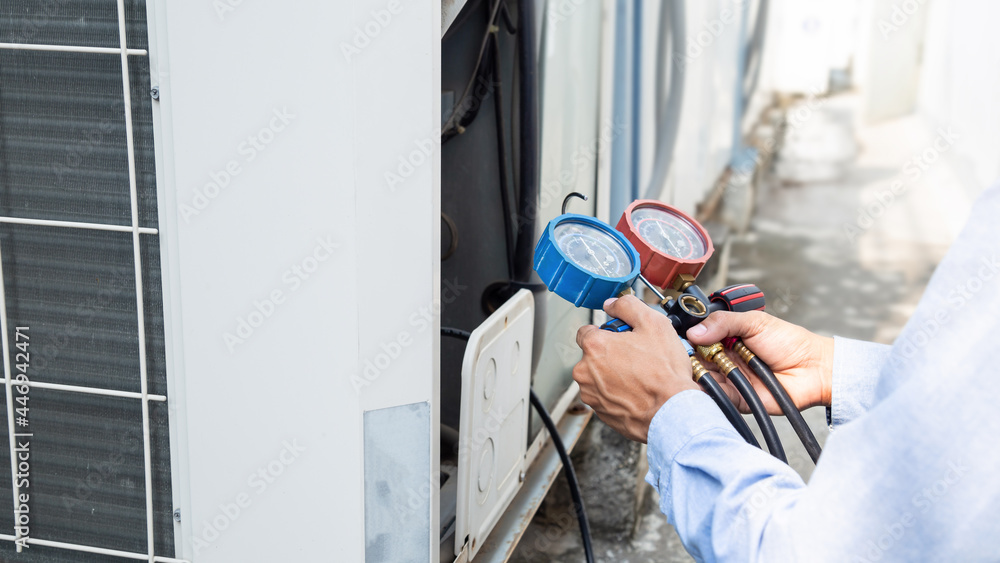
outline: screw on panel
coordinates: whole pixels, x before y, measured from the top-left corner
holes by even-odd
[[[518,475],[519,481],[520,482],[524,482],[525,477],[525,473],[523,470],[519,472],[519,477]]]
[[[152,98],[152,99],[157,100],[159,99],[159,89],[158,87],[154,87],[150,90],[150,94]]]
[[[180,522],[181,520],[181,512],[179,508],[173,511],[173,517],[176,522]]]

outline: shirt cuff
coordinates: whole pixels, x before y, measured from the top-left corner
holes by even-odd
[[[705,392],[692,389],[676,394],[661,407],[652,419],[647,436],[647,447],[648,471],[645,479],[647,483],[659,489],[659,481],[661,473],[672,464],[677,454],[695,437],[708,431],[717,430],[728,431],[739,440],[743,440],[730,424],[712,398]]]
[[[831,406],[827,410],[828,423],[832,429],[846,423],[869,411],[874,401],[875,391],[881,369],[887,363],[891,350],[891,346],[839,337],[835,336],[831,400]]]

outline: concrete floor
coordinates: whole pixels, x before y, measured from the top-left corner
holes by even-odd
[[[756,208],[748,232],[733,239],[728,273],[729,283],[755,281],[766,293],[770,313],[824,335],[835,335],[891,343],[910,316],[934,268],[966,219],[975,191],[963,177],[961,164],[951,161],[947,152],[930,160],[935,134],[916,115],[872,125],[857,122],[858,99],[848,94],[791,106],[783,145],[773,168],[765,176],[756,197]],[[632,535],[596,534],[595,545],[598,560],[636,563],[691,561],[672,527],[658,510],[656,492],[644,485],[646,494],[641,498],[639,516]],[[512,560],[520,562],[575,562],[584,560],[575,519],[551,517],[551,507],[533,521]],[[791,464],[807,481],[813,465],[785,419],[775,419]],[[821,443],[827,436],[824,409],[814,408],[804,414]],[[584,491],[585,504],[599,507],[615,499],[602,497],[600,490]],[[559,491],[561,477],[550,498],[567,499]]]

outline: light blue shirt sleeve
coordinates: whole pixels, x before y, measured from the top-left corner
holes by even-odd
[[[769,507],[776,502],[783,506],[794,503],[797,495],[805,486],[800,476],[788,466],[758,448],[748,445],[733,428],[713,400],[703,392],[691,389],[673,397],[654,415],[647,438],[647,455],[650,467],[645,480],[659,490],[661,510],[675,527],[686,549],[699,561],[743,561],[744,552],[760,553],[765,538],[761,532],[768,518]],[[768,540],[776,540],[773,534]]]
[[[827,409],[827,420],[829,425],[834,428],[855,419],[869,410],[873,403],[879,374],[884,365],[888,362],[891,350],[891,346],[839,337],[834,337],[834,352],[831,399],[831,407]]]
[[[1000,561],[1000,447],[1000,377],[996,365],[1000,329],[1000,191],[1000,186],[985,191],[973,208],[969,222],[934,274],[914,314],[891,348],[842,339],[836,340],[832,419],[839,427],[828,438],[808,485],[790,468],[764,452],[743,442],[712,400],[699,390],[684,391],[668,400],[653,417],[648,434],[649,483],[660,491],[660,507],[688,550],[698,561],[824,561],[857,563],[927,561]]]

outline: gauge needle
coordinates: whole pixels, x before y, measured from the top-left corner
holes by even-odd
[[[580,239],[584,246],[587,250],[588,254],[601,268],[604,272],[606,276],[610,276],[610,273],[599,260],[597,260],[595,251],[589,247],[584,239]]]
[[[681,252],[670,238],[666,231],[663,229],[662,222],[658,221],[657,225],[664,237],[670,245],[674,250],[676,254],[675,255],[679,257]]]

